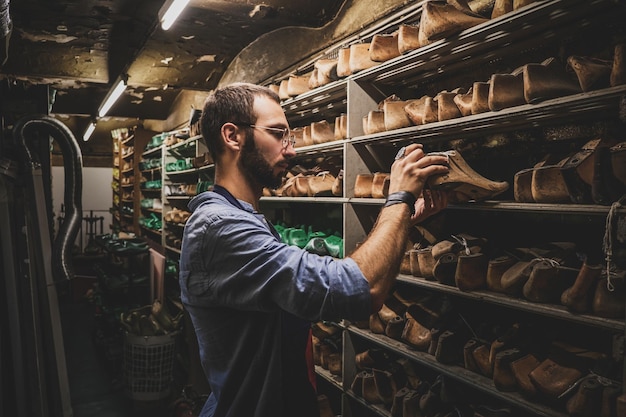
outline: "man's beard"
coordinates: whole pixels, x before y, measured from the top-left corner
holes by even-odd
[[[274,170],[262,156],[259,152],[254,141],[253,133],[247,136],[243,146],[240,160],[244,173],[251,182],[255,182],[264,187],[272,189],[278,188],[282,183],[283,173],[278,174],[274,174]]]

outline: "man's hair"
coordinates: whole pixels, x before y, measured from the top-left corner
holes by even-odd
[[[223,153],[224,147],[221,138],[221,127],[228,122],[246,124],[255,124],[257,116],[253,111],[254,99],[258,96],[266,96],[280,103],[280,97],[274,92],[266,87],[248,83],[235,83],[224,87],[217,89],[208,96],[205,102],[200,122],[202,136],[214,160],[217,160],[219,156]]]

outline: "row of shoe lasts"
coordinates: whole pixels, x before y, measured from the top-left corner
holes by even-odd
[[[140,201],[140,204],[143,209],[144,208],[157,210],[161,210],[162,208],[162,203],[161,199],[157,198],[145,198]]]
[[[148,180],[144,181],[140,184],[142,189],[153,190],[157,190],[161,189],[162,185],[162,180],[160,179],[156,179],[158,180]],[[141,179],[144,180],[144,178]]]
[[[112,190],[117,191],[119,191],[120,187],[120,185],[119,181],[113,181],[112,180],[111,185]]]
[[[192,166],[195,168],[200,168],[214,163],[214,162],[211,156],[210,152],[207,151],[202,154],[193,158],[192,162]]]
[[[127,200],[132,200],[134,196],[134,190],[130,190],[132,191],[124,191],[122,194],[122,200],[129,201]]]
[[[164,132],[160,133],[153,136],[146,146],[146,151],[148,151],[159,147],[163,144],[165,139],[168,135],[168,133]]]
[[[193,196],[197,194],[197,183],[188,184],[186,183],[173,183],[165,185],[165,196]]]
[[[510,185],[505,181],[494,181],[484,177],[472,169],[458,151],[448,151],[443,152],[448,158],[449,173],[430,177],[427,184],[430,189],[438,189],[447,191],[449,201],[453,203],[463,203],[471,200],[478,201],[496,196],[507,190]],[[372,174],[357,174],[354,186],[354,197],[361,198],[385,198],[389,192],[389,173],[383,172],[377,172]],[[287,189],[287,196],[297,196],[310,195],[310,193],[304,193],[305,186],[298,187],[297,181],[303,181],[296,178],[294,182],[295,188],[291,190]],[[342,184],[337,183],[335,187],[331,187],[332,195],[338,195]],[[289,186],[289,181],[285,184]]]
[[[342,114],[336,117],[334,123],[329,123],[328,121],[324,120],[313,122],[309,125],[302,127],[296,127],[291,130],[294,135],[295,141],[294,147],[298,148],[299,147],[308,146],[346,139],[347,137],[347,114]]]
[[[611,65],[606,67],[608,73],[598,75],[589,70],[580,68],[583,62],[591,63],[593,59],[573,56],[568,58],[569,65],[573,65],[579,81],[570,78],[562,64],[555,58],[551,57],[540,63],[530,63],[518,68],[509,74],[493,74],[488,82],[476,82],[468,89],[461,87],[449,91],[443,90],[433,97],[425,95],[417,99],[402,100],[394,94],[379,103],[378,108],[363,116],[363,130],[365,134],[371,134],[451,119],[528,104],[533,104],[550,99],[578,93],[592,89],[609,87],[626,83],[626,66],[624,52],[626,45],[620,44],[615,47],[615,58]]]
[[[194,158],[186,158],[175,160],[177,161],[167,163],[165,168],[166,172],[170,172],[190,170],[190,169],[194,168],[193,162]]]
[[[463,394],[449,387],[449,380],[442,375],[437,376],[431,383],[428,377],[420,374],[410,360],[404,358],[396,359],[381,349],[369,349],[362,352],[357,353],[355,359],[359,371],[351,383],[351,390],[353,394],[364,399],[369,404],[380,404],[387,409],[392,417],[419,417],[423,416],[460,417],[505,417],[514,415],[510,409],[478,404],[473,404],[469,394]]]
[[[606,355],[596,352],[543,338],[537,329],[517,323],[507,329],[485,338],[479,337],[462,326],[454,324],[452,310],[445,299],[417,299],[415,303],[397,292],[385,304],[382,309],[371,317],[369,327],[373,333],[382,334],[405,343],[411,347],[434,356],[437,362],[445,364],[462,364],[467,369],[493,380],[496,389],[507,392],[518,391],[528,398],[559,408],[564,407],[573,415],[595,416],[616,414],[598,414],[600,408],[614,410],[620,401],[617,397],[621,391],[618,383],[607,378],[588,373],[590,369],[600,369],[604,372],[610,374]],[[589,383],[597,385],[596,394],[606,388],[605,397],[600,403],[598,396],[591,398],[593,405],[584,401]],[[593,411],[577,415],[581,408],[586,409],[590,407]],[[583,390],[582,380],[587,381]],[[588,383],[589,378],[596,380]],[[622,400],[626,403],[626,395]]]
[[[124,185],[130,185],[134,183],[134,176],[130,175],[132,176],[125,176],[121,178],[121,184]]]
[[[128,161],[124,161],[123,167],[122,170],[123,171],[125,172],[131,170],[133,167],[133,161],[132,159]]]
[[[312,332],[312,347],[314,364],[328,371],[333,375],[340,377],[342,376],[342,329],[331,323],[317,322],[312,324],[311,328]]]
[[[132,146],[125,146],[121,148],[122,157],[125,157],[134,153],[134,147]]]
[[[603,138],[597,138],[587,142],[579,151],[562,158],[549,154],[544,157],[531,168],[527,168],[517,172],[514,177],[514,198],[516,202],[531,203],[569,203],[610,205],[626,193],[626,142],[617,143]]]
[[[122,141],[129,138],[131,136],[130,135],[134,134],[134,128],[129,128],[123,127],[125,128],[120,128],[114,129],[111,131],[111,135],[113,139],[117,140]]]
[[[331,231],[315,231],[311,226],[307,227],[303,226],[299,227],[288,227],[278,222],[274,227],[279,234],[282,242],[288,245],[296,246],[300,248],[319,255],[328,255],[337,258],[343,258],[343,240],[338,234]]]
[[[120,235],[110,234],[96,235],[94,239],[96,243],[110,253],[126,254],[146,253],[149,248],[147,244],[144,240],[136,238],[120,238]]]
[[[519,345],[527,345],[531,334],[515,326],[506,333],[490,343],[476,338],[469,339],[462,347],[464,368],[492,379],[497,390],[505,392],[519,392],[529,400],[544,403],[560,410],[566,411],[569,416],[617,416],[626,411],[626,396],[620,395],[622,390],[619,382],[592,372],[594,367],[602,368],[607,362],[604,354],[557,342],[552,343],[546,353],[535,353]]]
[[[329,171],[313,171],[301,172],[295,175],[288,175],[281,187],[275,190],[268,190],[265,195],[283,196],[292,197],[317,197],[332,196],[341,197],[343,189],[343,174],[340,170],[339,175],[335,176]]]
[[[623,300],[626,293],[626,271],[622,270],[605,271],[604,265],[578,261],[575,245],[569,242],[551,242],[540,247],[511,249],[509,253],[491,257],[485,252],[486,240],[461,233],[426,248],[412,249],[405,252],[400,272],[429,280],[435,280],[444,285],[455,286],[462,291],[487,290],[515,297],[522,297],[531,302],[561,304],[574,313],[587,313],[606,318],[622,318],[626,312]]]
[[[144,216],[139,218],[139,224],[151,230],[160,231],[162,228],[162,221],[158,215],[152,212],[148,216]]]
[[[389,187],[389,173],[378,172],[371,174],[357,174],[354,187],[354,197],[359,198],[387,198]]]
[[[489,180],[471,168],[458,151],[450,150],[443,152],[434,152],[429,154],[442,154],[448,157],[449,173],[429,177],[426,184],[428,189],[446,191],[449,203],[463,203],[469,201],[480,201],[494,197],[506,191],[509,187],[509,182]],[[355,181],[354,192],[354,197],[363,197],[384,198],[388,195],[389,179],[389,173],[378,173],[370,174],[358,174]]]
[[[269,85],[283,101],[350,75],[429,44],[437,40],[449,37],[471,27],[489,20],[483,14],[495,18],[524,6],[535,1],[521,0],[497,0],[492,10],[481,10],[482,14],[475,13],[469,6],[467,0],[449,0],[448,2],[442,1],[429,1],[424,3],[419,25],[402,24],[397,30],[390,34],[375,34],[370,42],[353,44],[339,50],[337,58],[323,58],[316,61],[312,72],[301,75],[293,75],[277,84]]]
[[[150,159],[145,159],[140,162],[139,164],[139,168],[141,171],[145,171],[161,167],[161,158],[148,158]]]
[[[514,197],[517,202],[560,203],[570,202],[579,203],[592,203],[608,205],[618,200],[626,191],[626,142],[617,143],[602,139],[594,139],[585,144],[580,151],[555,163],[553,157],[549,155],[532,168],[519,171],[514,177]],[[441,189],[447,191],[449,202],[460,203],[472,200],[478,201],[494,197],[506,191],[509,186],[508,182],[487,179],[471,168],[458,151],[445,151],[450,169],[447,174],[429,177],[427,184],[429,189]],[[354,188],[354,197],[366,197],[385,198],[388,190],[388,173],[375,173],[357,175]]]
[[[186,184],[188,183],[177,183],[167,184],[165,187],[165,196],[194,196],[203,192],[212,190],[214,184],[212,180],[207,180],[205,181],[201,180],[196,183]]]
[[[120,315],[120,323],[125,330],[130,333],[139,336],[152,336],[169,334],[180,330],[182,326],[183,311],[179,310],[176,314],[172,315],[167,307],[157,299],[152,304],[135,309],[129,311]]]
[[[166,222],[171,223],[181,224],[185,224],[189,217],[190,217],[191,213],[185,210],[181,210],[177,208],[175,208],[165,213],[163,218]]]
[[[300,165],[293,166],[285,177],[280,187],[272,190],[268,189],[264,189],[264,196],[309,197],[334,196],[341,196],[343,192],[343,178],[342,163],[341,159],[333,157],[318,160],[317,164],[311,168]]]
[[[182,131],[178,132],[169,132],[163,141],[163,144],[167,147],[169,147],[177,144],[183,142],[190,137],[189,133],[186,129]]]

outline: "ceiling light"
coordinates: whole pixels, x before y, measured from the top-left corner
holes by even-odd
[[[104,101],[101,105],[98,111],[98,117],[104,117],[110,109],[117,100],[119,98],[126,88],[126,84],[124,79],[120,78],[115,85],[107,94]]]
[[[92,121],[88,126],[83,136],[83,139],[84,141],[88,141],[94,131],[96,126],[96,122],[94,121]]]
[[[182,11],[186,7],[190,0],[167,0],[161,8],[159,12],[159,17],[161,24],[162,30],[167,30],[171,27]]]

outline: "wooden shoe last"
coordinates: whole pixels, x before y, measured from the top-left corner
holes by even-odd
[[[350,62],[350,47],[342,48],[338,51],[338,60],[336,69],[337,77],[342,78],[351,75]]]
[[[487,270],[486,283],[489,290],[502,293],[504,292],[501,281],[503,274],[517,261],[511,256],[505,255],[489,260]]]
[[[350,46],[349,51],[350,49],[349,62],[350,74],[353,74],[364,69],[371,68],[379,63],[370,59],[370,51],[371,43],[362,43],[360,44],[354,44]]]
[[[544,165],[533,169],[531,180],[531,190],[533,201],[539,203],[561,203],[570,202],[569,192],[562,172],[562,168],[566,163],[568,158],[564,158],[555,164]]]
[[[407,103],[406,101],[398,100],[390,100],[383,103],[384,121],[384,126],[386,131],[393,130],[410,126],[413,124],[405,110]]]
[[[615,46],[614,50],[614,54],[612,68],[610,76],[610,86],[616,86],[626,84],[626,43],[620,43]]]
[[[498,111],[506,108],[518,106],[526,103],[526,99],[524,95],[524,86],[523,69],[519,68],[510,74],[493,74],[490,79],[490,86],[488,100],[488,106],[491,111]]]
[[[478,114],[490,111],[489,104],[489,100],[490,82],[474,82],[472,88],[471,114]]]
[[[589,265],[586,261],[582,266],[577,276],[573,286],[566,289],[561,296],[561,304],[565,305],[569,310],[580,313],[588,311],[591,305],[592,292],[596,287],[602,271],[602,265]]]
[[[576,381],[581,378],[582,374],[578,369],[572,368],[558,364],[554,360],[547,358],[538,366],[530,372],[529,377],[539,392],[545,395],[549,398],[556,399],[568,389]]]
[[[400,55],[400,52],[398,46],[398,32],[394,32],[393,34],[378,34],[373,36],[369,52],[370,61],[382,62],[396,57]]]
[[[489,180],[472,169],[457,151],[446,151],[445,153],[449,159],[449,172],[445,174],[432,176],[427,181],[428,188],[446,191],[450,202],[455,203],[466,202],[472,200],[478,201],[488,199],[508,190],[508,182],[499,182]]]
[[[531,63],[523,66],[524,97],[527,103],[535,103],[554,98],[578,93],[581,91],[579,86],[574,81],[569,79],[559,63],[555,58],[551,57],[539,64]]]
[[[419,26],[411,25],[406,25],[404,24],[399,26],[398,31],[398,49],[401,55],[405,53],[412,50],[417,49],[421,46],[419,42]]]
[[[298,95],[302,94],[310,90],[309,84],[309,80],[311,77],[311,73],[303,75],[291,75],[288,80],[287,85],[287,93],[290,97],[294,97]]]
[[[488,260],[485,254],[481,253],[467,255],[463,254],[458,257],[457,268],[455,272],[455,282],[457,287],[462,291],[470,291],[480,289],[486,287],[486,275]]]
[[[422,46],[458,33],[466,29],[487,21],[487,19],[473,12],[469,7],[466,0],[453,1],[455,2],[435,1],[428,1],[424,4],[420,21],[419,30],[419,41]]]
[[[591,57],[573,55],[573,56],[568,57],[567,62],[576,74],[581,90],[585,92],[608,87],[610,83],[610,78],[613,65],[611,61],[604,60]]]

